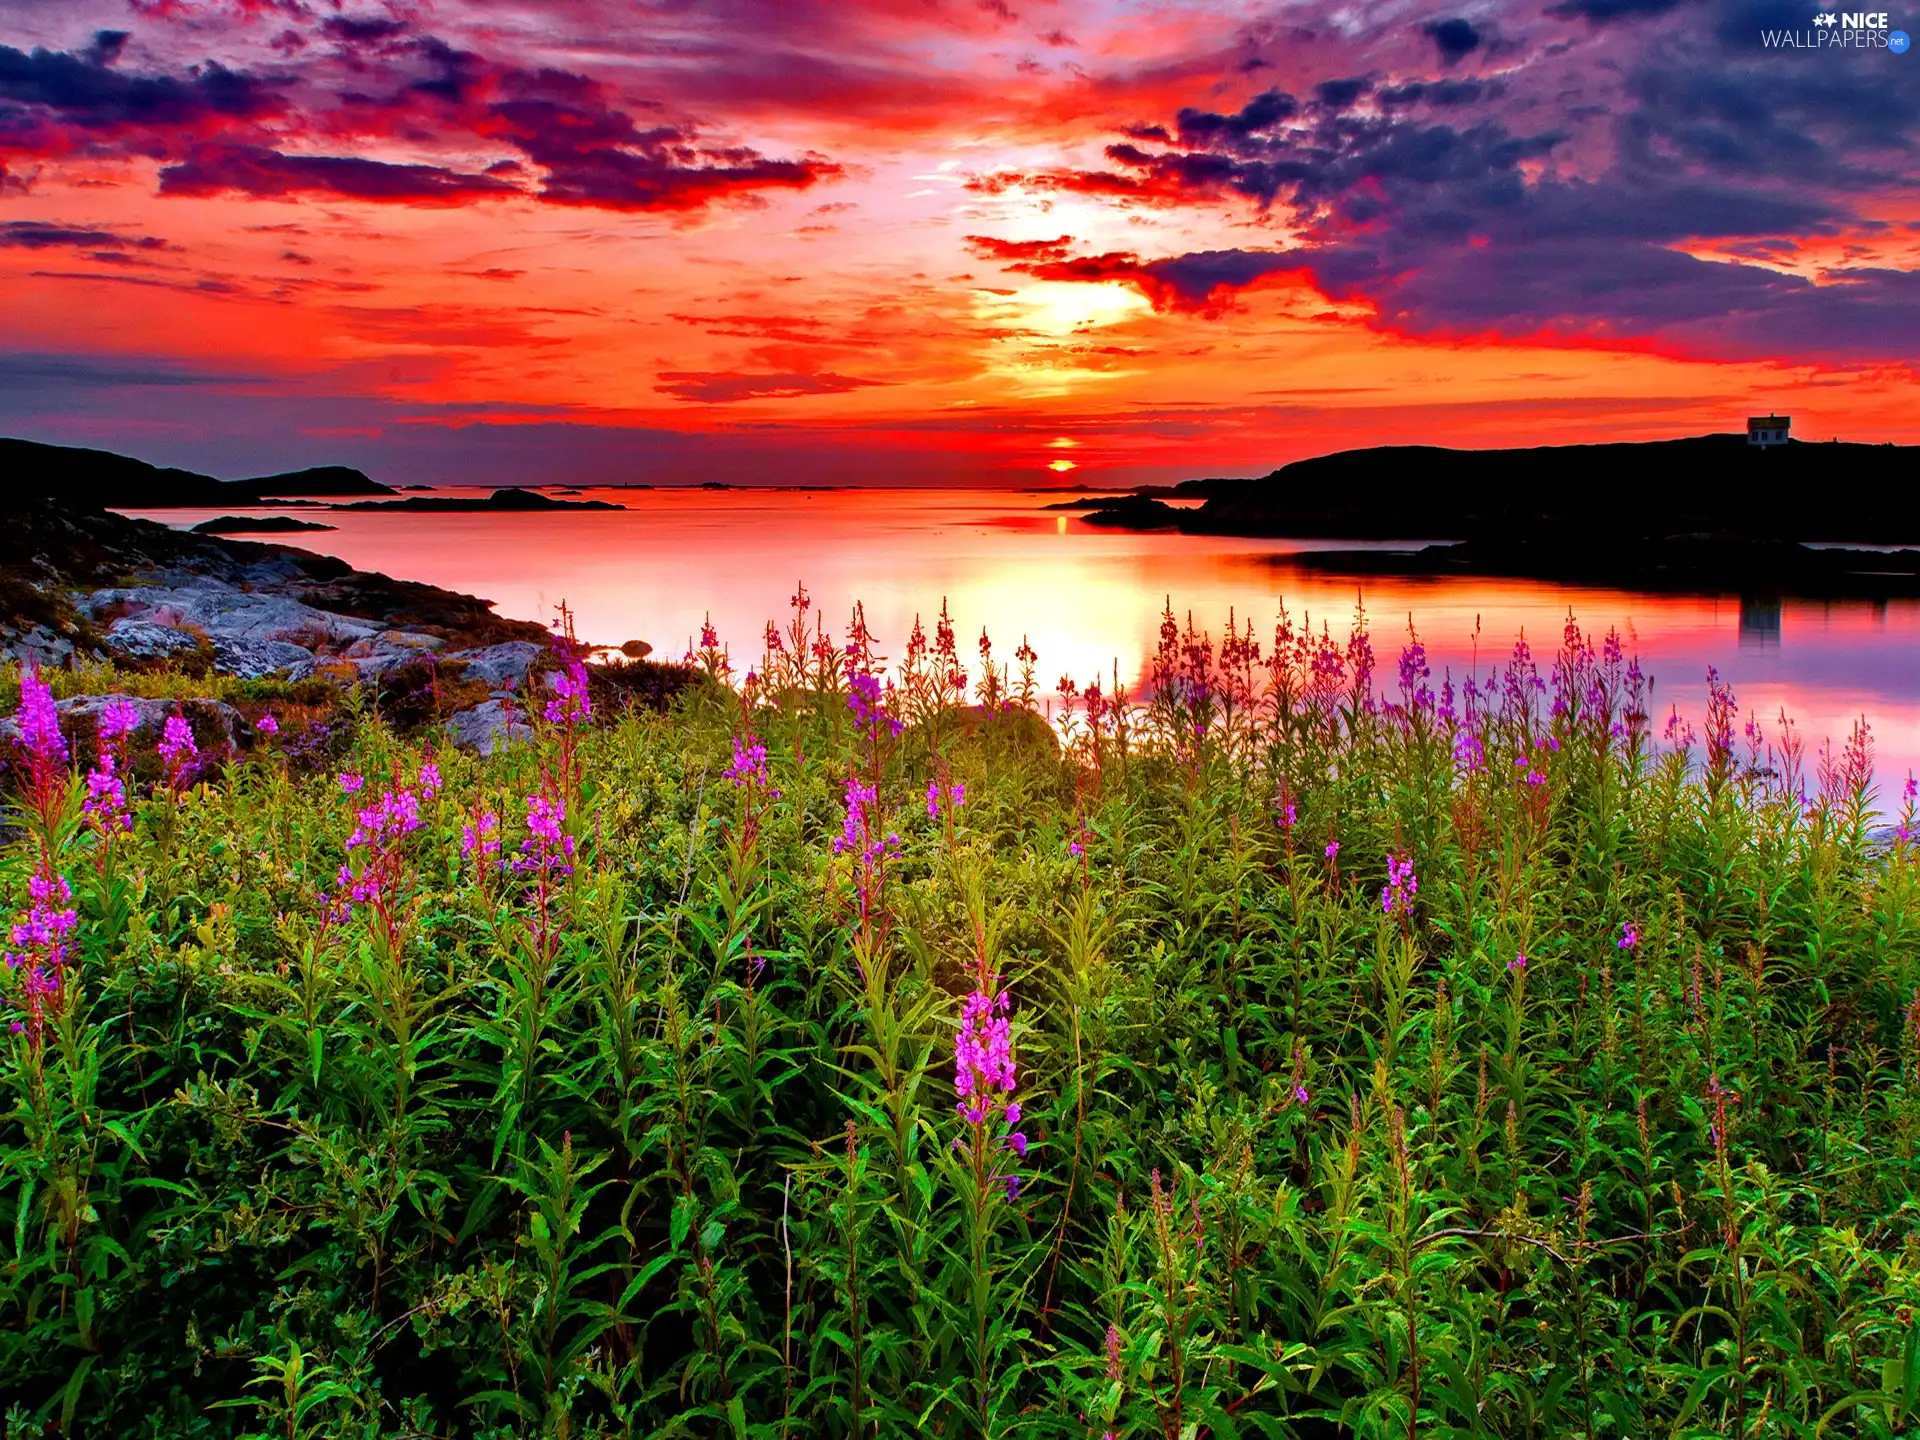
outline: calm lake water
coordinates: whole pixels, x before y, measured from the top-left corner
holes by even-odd
[[[1344,638],[1357,602],[1364,603],[1386,685],[1410,620],[1427,646],[1436,674],[1496,663],[1523,633],[1545,666],[1570,611],[1595,637],[1616,626],[1655,680],[1656,713],[1675,703],[1698,727],[1709,664],[1733,684],[1742,712],[1768,725],[1784,706],[1812,749],[1864,714],[1872,725],[1886,802],[1909,767],[1920,766],[1920,601],[1749,603],[1527,581],[1350,577],[1301,570],[1290,558],[1313,548],[1353,548],[1351,542],[1256,540],[1105,531],[1044,507],[1054,496],[989,491],[883,490],[800,491],[588,490],[584,495],[627,505],[626,511],[541,514],[292,512],[339,528],[282,538],[362,567],[488,597],[506,615],[546,621],[562,599],[574,608],[581,636],[600,644],[646,639],[663,658],[682,653],[708,615],[742,671],[759,656],[764,623],[784,620],[797,581],[841,630],[856,598],[888,654],[898,655],[917,613],[930,624],[945,597],[970,662],[983,625],[1003,661],[1027,636],[1048,689],[1066,671],[1083,682],[1118,664],[1133,679],[1155,643],[1164,599],[1218,635],[1231,608],[1270,641],[1278,604]],[[135,513],[183,528],[218,513],[290,512],[173,510]]]

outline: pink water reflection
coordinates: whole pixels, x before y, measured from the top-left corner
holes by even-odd
[[[803,581],[832,624],[842,627],[853,600],[863,600],[870,626],[898,653],[917,613],[930,618],[946,598],[968,654],[985,626],[1004,660],[1026,635],[1048,686],[1065,671],[1084,681],[1118,663],[1132,677],[1155,642],[1163,598],[1218,635],[1230,607],[1270,640],[1278,603],[1344,636],[1358,600],[1365,602],[1385,684],[1393,683],[1392,661],[1412,617],[1439,673],[1462,675],[1477,661],[1483,673],[1523,631],[1542,660],[1556,647],[1568,610],[1595,636],[1617,626],[1653,676],[1658,715],[1672,702],[1698,723],[1710,664],[1734,685],[1743,712],[1769,723],[1784,705],[1813,747],[1864,713],[1873,725],[1883,782],[1920,764],[1920,603],[1790,602],[1777,606],[1523,581],[1331,576],[1290,566],[1286,556],[1336,543],[1109,532],[1043,507],[1051,497],[980,491],[588,490],[627,511],[488,515],[307,512],[338,530],[288,538],[359,566],[486,596],[506,615],[545,620],[563,598],[574,608],[582,635],[601,643],[648,639],[661,654],[680,654],[708,614],[742,669],[758,657],[764,623],[784,619],[796,581]],[[187,526],[215,512],[164,511],[147,517]]]

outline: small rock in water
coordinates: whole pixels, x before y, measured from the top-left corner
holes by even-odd
[[[637,639],[633,639],[626,642],[619,647],[622,654],[632,659],[643,659],[652,653],[653,648],[649,642]]]

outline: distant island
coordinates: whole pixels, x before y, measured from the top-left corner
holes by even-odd
[[[1205,500],[1187,509],[1164,503],[1156,486],[1088,509],[1088,525],[1221,536],[1445,541],[1418,548],[1314,551],[1287,556],[1288,564],[1338,573],[1502,576],[1657,589],[1743,588],[1807,594],[1920,595],[1920,550],[1818,548],[1920,546],[1920,447],[1795,441],[1759,448],[1735,433],[1672,440],[1486,450],[1407,446],[1358,449],[1297,461],[1258,479],[1203,479],[1172,486],[1172,497]]]
[[[332,531],[335,526],[278,515],[264,517],[220,516],[191,526],[193,533],[205,535],[219,535]]]
[[[600,500],[570,500],[555,498],[531,489],[502,488],[493,490],[489,495],[468,497],[416,496],[390,501],[365,501],[336,505],[333,509],[349,511],[476,512],[618,511],[628,507]]]
[[[0,437],[0,473],[19,494],[55,496],[74,503],[109,508],[241,507],[271,504],[284,498],[393,495],[398,492],[355,469],[341,466],[324,466],[236,481],[223,481],[197,472],[158,466],[109,452]]]

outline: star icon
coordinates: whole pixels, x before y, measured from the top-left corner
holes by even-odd
[[[1836,24],[1837,16],[1830,12],[1824,12],[1814,16],[1812,20],[1813,25],[1830,27]]]

